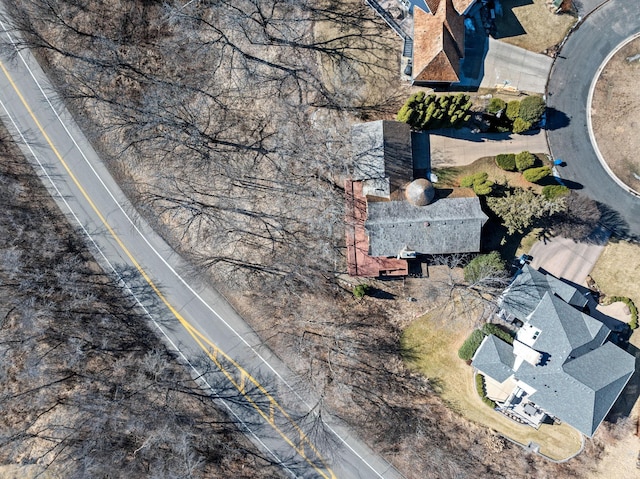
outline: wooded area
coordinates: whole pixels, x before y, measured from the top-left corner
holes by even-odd
[[[229,0],[184,2],[80,0],[10,0],[13,26],[28,47],[35,49],[62,95],[139,209],[167,240],[223,291],[269,346],[324,397],[318,408],[327,407],[350,424],[376,449],[385,454],[408,478],[503,477],[523,478],[574,475],[581,468],[589,468],[599,448],[594,447],[569,464],[555,465],[528,454],[456,415],[455,404],[443,404],[429,379],[409,374],[402,362],[399,341],[402,305],[382,299],[356,301],[334,278],[345,270],[342,179],[350,172],[350,125],[356,120],[392,116],[407,94],[396,82],[399,41],[361,0]],[[141,455],[161,451],[167,462],[173,457],[206,457],[223,444],[232,450],[205,467],[221,467],[227,477],[257,476],[252,468],[262,459],[225,438],[233,428],[184,382],[175,387],[179,366],[159,371],[158,362],[168,360],[151,335],[141,337],[134,309],[95,315],[107,306],[81,274],[78,296],[72,296],[69,310],[98,328],[117,329],[128,362],[116,359],[112,345],[94,345],[70,324],[56,321],[56,339],[31,362],[68,364],[69,359],[98,369],[66,379],[67,369],[51,374],[28,367],[21,374],[56,383],[81,419],[86,393],[64,381],[82,382],[98,398],[130,398],[138,416],[161,417],[156,408],[188,408],[140,437],[129,464],[133,467]],[[128,440],[137,421],[123,413],[121,401],[104,399],[99,419],[87,421],[83,427],[109,426],[109,433],[93,438],[113,446]],[[51,272],[53,282],[37,283],[46,291],[64,284],[65,275],[78,275],[68,261]],[[77,465],[94,450],[108,450],[103,443],[61,450]],[[429,285],[434,303],[451,299],[451,285]],[[220,427],[220,433],[186,433],[178,427],[184,423],[192,427]],[[82,249],[77,243],[50,238],[51,248]],[[28,310],[32,317],[57,306],[45,301]],[[114,375],[152,381],[149,386],[115,381]],[[108,368],[81,355],[92,352],[113,362]],[[173,449],[183,444],[200,453],[181,456]],[[76,354],[62,356],[58,343],[74,345]],[[101,286],[126,304],[121,292],[109,284]],[[241,458],[249,464],[249,471],[235,472]],[[143,397],[156,391],[167,396],[156,401]],[[101,454],[92,464],[105,468]],[[257,478],[277,474],[268,468]],[[145,365],[131,373],[132,363]],[[114,328],[111,314],[120,321]]]
[[[165,347],[147,325],[148,321],[124,288],[101,270],[83,244],[84,238],[71,228],[2,126],[0,133],[0,203],[4,206],[0,219],[0,295],[0,358],[3,366],[0,370],[0,464],[38,465],[44,477],[67,478],[106,477],[207,477],[270,478],[283,477],[281,471],[259,452],[190,377],[189,372]],[[221,383],[220,394],[229,392]]]

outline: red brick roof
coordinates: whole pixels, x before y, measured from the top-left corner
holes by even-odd
[[[408,276],[408,264],[406,260],[383,257],[373,257],[369,255],[369,240],[364,227],[367,216],[367,201],[362,192],[362,181],[345,180],[346,218],[347,265],[349,275],[354,276],[367,277],[390,276]]]

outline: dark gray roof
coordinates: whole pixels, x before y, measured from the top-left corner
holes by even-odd
[[[559,298],[546,292],[529,319],[528,323],[541,331],[532,346],[536,351],[550,354],[549,365],[554,364],[559,367],[571,357],[576,357],[603,344],[611,331],[601,322],[590,316],[579,311],[566,303]]]
[[[415,206],[405,201],[369,202],[365,227],[369,237],[371,256],[396,256],[403,249],[423,254],[442,254],[480,251],[481,228],[488,218],[481,209],[477,196],[472,198],[447,198],[438,200],[426,206]]]
[[[537,390],[530,396],[530,400],[551,414],[566,422],[588,436],[592,436],[613,405],[634,372],[635,358],[612,343],[608,342],[603,345],[575,359],[569,361],[560,368],[541,366],[533,366],[524,362],[515,374],[516,378]]]
[[[483,342],[475,353],[472,362],[473,367],[492,378],[500,382],[503,382],[514,374],[513,368],[514,364],[514,358],[513,349],[511,345],[493,335],[489,335],[484,338]]]
[[[516,378],[536,390],[530,396],[530,400],[551,414],[563,420],[588,436],[592,436],[626,385],[635,369],[635,357],[610,342],[605,342],[610,330],[600,321],[578,310],[547,290],[533,310],[524,326],[518,332],[517,339],[529,344],[535,350],[543,354],[542,362],[535,366],[525,361],[514,360],[517,370],[512,371]],[[474,367],[501,382],[508,377],[504,368],[510,362],[500,359],[500,367],[490,360],[496,357],[495,346],[499,339],[491,341],[485,340],[474,356]],[[501,351],[499,358],[508,358],[508,353]],[[532,343],[533,334],[537,329],[538,333]],[[533,281],[541,279],[534,274]],[[527,302],[534,295],[527,295]],[[574,296],[563,294],[570,299]]]
[[[352,148],[352,157],[354,168],[352,179],[358,181],[385,179],[389,179],[391,192],[399,188],[404,184],[411,180],[413,171],[411,135],[410,127],[404,123],[386,120],[369,122],[353,125],[351,132]]]
[[[547,291],[558,296],[565,302],[578,308],[584,307],[588,301],[576,288],[570,285],[548,273],[541,272],[527,264],[525,264],[510,286],[506,290],[499,302],[500,306],[509,313],[524,321],[534,310]]]

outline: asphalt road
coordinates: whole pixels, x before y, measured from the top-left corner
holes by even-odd
[[[163,339],[188,366],[204,387],[208,387],[250,438],[294,477],[315,478],[401,478],[400,474],[356,437],[350,429],[323,411],[324,426],[316,429],[317,417],[310,411],[317,402],[304,383],[298,380],[260,341],[256,334],[217,292],[188,274],[188,265],[141,219],[113,179],[69,113],[55,100],[55,92],[28,50],[18,54],[6,45],[0,53],[0,116],[28,158],[32,162],[63,211],[85,236],[92,252],[105,269],[111,272],[136,297]],[[0,23],[2,41],[11,39]]]
[[[640,238],[640,198],[625,190],[610,177],[601,163],[594,149],[589,135],[587,115],[589,92],[593,81],[601,65],[611,51],[626,39],[640,31],[640,0],[609,0],[584,17],[578,29],[571,34],[555,61],[549,79],[547,90],[547,104],[550,109],[548,125],[548,139],[553,156],[566,161],[566,166],[560,169],[560,177],[576,183],[575,187],[581,188],[585,194],[610,208],[604,222],[617,236]]]

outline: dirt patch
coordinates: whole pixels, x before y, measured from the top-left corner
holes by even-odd
[[[596,84],[591,105],[591,115],[594,134],[600,152],[614,174],[624,183],[635,190],[640,192],[640,159],[637,154],[640,149],[640,137],[637,133],[640,122],[640,90],[636,87],[640,71],[640,38],[636,38],[624,46],[612,57],[604,68]]]
[[[495,38],[510,44],[538,53],[551,54],[555,46],[561,42],[576,21],[575,17],[569,14],[553,14],[554,9],[549,6],[547,0],[501,0],[502,14],[496,14],[496,24],[497,32]]]

